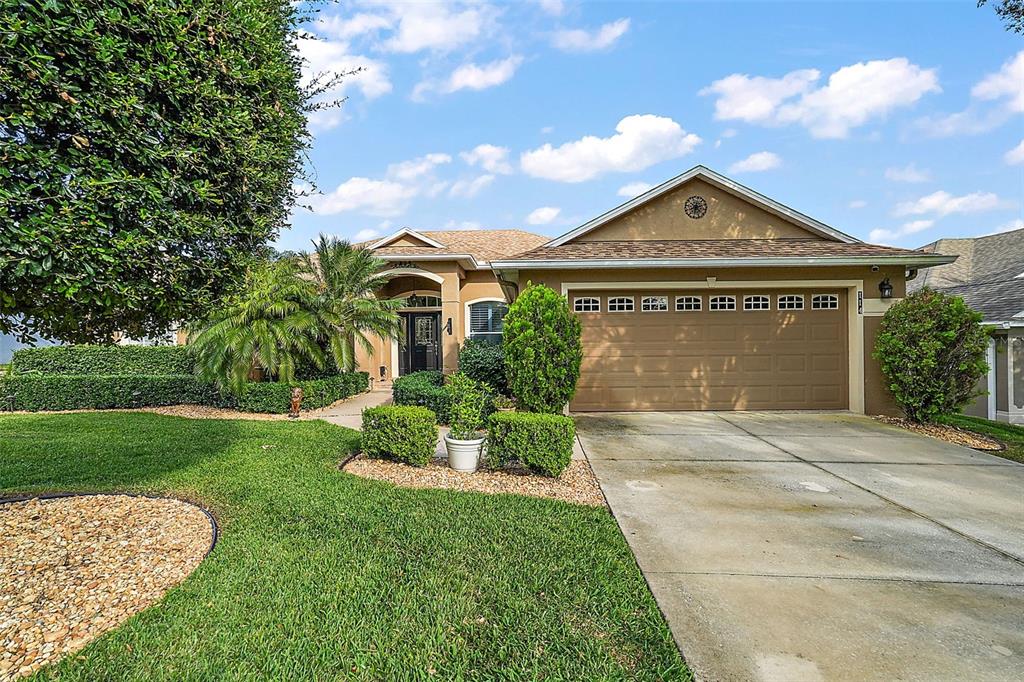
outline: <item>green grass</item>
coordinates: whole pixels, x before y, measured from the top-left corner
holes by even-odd
[[[981,418],[962,415],[952,415],[944,417],[940,420],[944,423],[998,439],[1006,444],[1006,450],[991,453],[1017,462],[1024,463],[1024,429],[1020,426]]]
[[[359,433],[320,422],[278,422],[191,420],[150,414],[109,412],[60,415],[0,416],[0,491],[131,491],[167,494],[203,503],[219,520],[222,535],[214,551],[189,578],[157,604],[38,676],[43,679],[80,680],[338,679],[367,680],[500,680],[691,679],[669,632],[611,515],[605,510],[525,497],[408,490],[338,472],[337,461],[356,447]]]

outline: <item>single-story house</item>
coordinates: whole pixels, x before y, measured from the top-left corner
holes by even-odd
[[[908,285],[911,291],[927,287],[962,297],[968,305],[983,314],[985,323],[995,327],[988,358],[990,370],[979,385],[979,391],[986,392],[963,411],[969,415],[1015,423],[1024,423],[1024,229],[1010,231],[976,238],[942,239],[922,247],[920,251],[958,257],[955,262],[929,270]]]
[[[582,320],[584,356],[577,393],[569,408],[575,411],[674,410],[846,409],[860,413],[891,413],[895,410],[878,365],[870,356],[881,317],[921,269],[952,262],[955,256],[867,244],[700,165],[554,239],[516,231],[422,232],[406,229],[364,246],[388,260],[394,279],[384,295],[415,295],[404,314],[409,332],[404,347],[392,340],[380,340],[371,355],[360,358],[361,365],[389,377],[420,369],[456,370],[459,344],[468,337],[499,339],[505,307],[529,283],[542,283],[561,293]]]

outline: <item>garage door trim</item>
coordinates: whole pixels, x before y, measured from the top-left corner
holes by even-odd
[[[864,288],[864,280],[718,280],[714,277],[709,277],[704,281],[664,281],[638,282],[634,281],[566,282],[562,284],[562,295],[568,298],[569,291],[600,290],[687,289],[707,290],[722,289],[756,289],[760,288],[781,289],[846,288],[847,292],[847,319],[849,373],[848,377],[849,411],[864,414],[864,348],[863,315],[858,302],[862,300]]]

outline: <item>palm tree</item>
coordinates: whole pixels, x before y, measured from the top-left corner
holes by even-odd
[[[278,381],[293,381],[296,365],[305,360],[320,368],[324,366],[326,358],[320,342],[329,332],[318,312],[318,294],[313,282],[302,276],[301,265],[292,258],[278,261],[260,264],[249,271],[239,292],[229,298],[205,320],[192,328],[193,337],[191,343],[196,353],[198,371],[204,379],[214,382],[221,390],[241,391],[254,369],[262,369]]]
[[[367,249],[354,248],[346,241],[321,235],[314,245],[314,253],[305,255],[302,262],[302,275],[314,284],[317,294],[317,310],[321,321],[329,331],[327,335],[328,349],[337,367],[343,370],[353,370],[355,363],[355,349],[357,344],[372,353],[372,346],[369,335],[385,338],[399,338],[403,332],[398,311],[404,304],[404,299],[377,298],[377,294],[387,283],[389,278],[381,273],[386,263]]]

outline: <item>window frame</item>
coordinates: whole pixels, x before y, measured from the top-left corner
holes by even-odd
[[[786,294],[784,295],[777,295],[776,300],[776,309],[780,311],[799,310],[805,310],[805,296],[802,294]],[[800,304],[797,306],[792,306],[788,304],[795,303],[796,302]],[[784,299],[794,299],[792,300],[788,300],[784,301]]]
[[[715,296],[709,296],[709,304],[708,308],[709,312],[732,312],[737,310],[737,301],[735,295],[717,295]],[[714,307],[715,303],[720,299],[728,300],[732,307],[725,308],[719,307]]]
[[[668,295],[646,295],[641,297],[641,305],[640,312],[669,312],[668,299]],[[664,305],[664,307],[652,308],[647,308],[648,302],[650,300],[661,301],[659,302]]]
[[[770,295],[758,294],[743,295],[743,312],[760,312],[771,311],[771,299]],[[767,307],[748,307],[748,302],[752,302],[756,299],[759,304],[764,303]]]
[[[492,331],[482,332],[477,332],[473,331],[473,320],[472,311],[474,306],[489,304],[499,304],[505,306],[505,314],[508,313],[509,305],[505,299],[494,297],[486,297],[465,302],[465,340],[484,338],[485,339],[492,339],[496,337],[500,340],[503,335],[503,326],[504,314],[501,320],[501,330],[497,332]]]
[[[811,310],[839,310],[840,307],[839,302],[840,298],[838,294],[825,293],[811,294]],[[824,298],[826,298],[830,304],[835,303],[832,305],[822,306],[818,305],[820,299]]]
[[[606,307],[607,313],[628,313],[635,312],[635,296],[613,296],[611,297],[607,297]],[[613,306],[625,301],[629,301],[629,309],[614,309]]]
[[[675,297],[675,312],[699,312],[703,310],[703,296],[684,295]],[[681,307],[681,304],[691,304],[695,302],[697,307]]]
[[[601,298],[596,296],[581,296],[573,298],[573,312],[579,314],[596,313],[600,313],[602,308],[601,302]],[[583,310],[578,307],[581,302],[596,302],[596,308]]]

